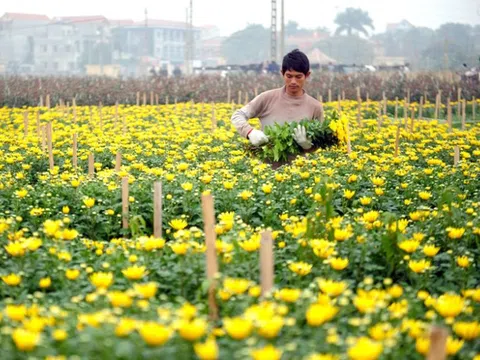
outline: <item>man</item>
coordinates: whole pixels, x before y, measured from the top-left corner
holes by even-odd
[[[307,94],[303,88],[307,79],[311,75],[309,61],[306,55],[298,50],[293,50],[284,57],[281,70],[285,85],[280,88],[267,91],[260,94],[244,107],[233,114],[231,120],[237,131],[241,135],[249,139],[254,146],[260,146],[268,142],[268,138],[263,131],[255,129],[248,123],[249,119],[258,117],[260,119],[262,130],[267,126],[277,123],[281,124],[293,122],[299,122],[305,118],[312,119],[322,119],[323,109],[320,103],[315,99]],[[293,138],[303,149],[307,150],[312,147],[312,142],[306,135],[305,127],[298,125],[294,131]]]

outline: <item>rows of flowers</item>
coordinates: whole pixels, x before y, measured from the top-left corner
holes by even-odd
[[[238,102],[238,91],[242,92],[241,96],[242,102],[255,96],[255,89],[259,92],[284,85],[280,75],[265,75],[239,74],[228,78],[214,75],[200,75],[192,77],[172,78],[119,79],[92,77],[35,77],[9,76],[0,78],[0,106],[39,106],[40,97],[45,98],[49,93],[52,104],[58,104],[60,100],[71,102],[75,97],[78,105],[97,105],[101,103],[108,105],[114,105],[116,101],[121,103],[136,104],[138,91],[141,104],[146,93],[146,102],[150,104],[150,92],[159,96],[159,102],[164,104],[168,96],[170,104],[177,98],[179,102],[186,101],[223,102],[227,101],[229,87],[231,100]],[[410,92],[411,100],[419,102],[422,95],[434,103],[436,94],[441,91],[443,104],[448,99],[457,100],[458,92],[461,88],[461,97],[469,101],[480,98],[480,88],[473,82],[463,82],[457,75],[440,73],[412,73],[407,76],[396,72],[384,73],[360,73],[346,74],[314,71],[307,84],[307,90],[314,97],[323,96],[324,101],[328,99],[329,89],[333,100],[344,94],[347,99],[357,99],[357,86],[360,90],[362,99],[382,100],[384,94],[389,99],[403,99]]]
[[[184,104],[156,106],[76,107],[76,122],[71,108],[0,108],[0,260],[0,342],[2,359],[249,359],[422,359],[428,351],[430,326],[439,325],[448,329],[447,351],[451,359],[480,359],[480,274],[478,270],[480,255],[480,125],[467,122],[465,132],[439,121],[410,120],[377,117],[380,102],[364,102],[361,123],[357,122],[357,103],[349,100],[342,103],[342,114],[349,122],[348,136],[353,150],[348,154],[345,143],[302,156],[275,170],[246,152],[246,140],[239,137],[230,123],[231,104]],[[219,270],[215,295],[219,309],[219,319],[208,318],[208,282],[205,275],[205,243],[200,198],[205,192],[214,195]],[[261,231],[271,229],[274,238],[275,286],[271,293],[262,297],[259,285],[259,252]],[[163,238],[153,237],[153,182],[161,180],[163,193]],[[122,229],[121,179],[129,179],[129,229]],[[50,170],[43,126],[52,121],[54,168]],[[78,167],[74,168],[72,140],[78,134]],[[88,155],[94,153],[95,176],[87,176]],[[116,152],[122,153],[122,167],[115,171]],[[396,129],[400,128],[399,152],[395,157]],[[460,149],[460,162],[454,166],[454,146]],[[24,128],[24,111],[29,112],[28,132]],[[337,110],[334,102],[326,110]],[[214,111],[216,127],[211,125]]]

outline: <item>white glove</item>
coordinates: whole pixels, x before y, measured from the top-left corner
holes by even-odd
[[[262,131],[254,129],[255,130],[252,130],[248,136],[248,138],[253,146],[260,146],[268,142],[269,139],[268,138]]]
[[[294,130],[293,139],[305,150],[306,150],[310,149],[313,145],[312,141],[307,136],[305,127],[300,125],[301,126],[297,126]]]

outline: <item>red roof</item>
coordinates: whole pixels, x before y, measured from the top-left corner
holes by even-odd
[[[48,16],[39,14],[34,14],[18,13],[14,13],[6,12],[0,19],[7,20],[28,21],[48,21],[50,20]]]
[[[135,24],[133,20],[129,19],[118,19],[116,20],[108,19],[109,23],[113,25],[120,26],[128,26],[133,25]]]
[[[71,23],[78,23],[99,22],[108,22],[107,18],[101,15],[97,15],[95,16],[72,16],[58,17],[58,21],[59,20]]]

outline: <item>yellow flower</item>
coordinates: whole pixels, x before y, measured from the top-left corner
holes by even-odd
[[[138,280],[144,277],[148,273],[145,266],[140,266],[134,265],[132,266],[122,270],[123,275],[128,279],[131,280]]]
[[[348,355],[349,359],[354,360],[375,360],[379,358],[382,353],[383,349],[383,345],[381,343],[373,341],[367,337],[362,337],[357,340],[353,346],[349,347],[348,351]]]
[[[150,283],[140,284],[135,284],[134,286],[134,290],[136,294],[145,299],[153,298],[152,297],[156,294],[158,286],[157,284],[153,282],[148,282]]]
[[[169,328],[159,324],[152,322],[146,322],[140,327],[139,332],[141,336],[146,343],[151,346],[160,346],[164,344],[168,341],[172,334],[172,330]]]
[[[118,307],[127,308],[131,306],[133,301],[131,297],[125,292],[119,291],[113,291],[108,293],[108,297],[113,307]]]
[[[340,271],[344,269],[348,266],[349,262],[348,258],[342,258],[338,257],[336,258],[332,258],[330,261],[330,265],[332,269]]]
[[[436,310],[442,317],[449,318],[453,318],[459,315],[463,310],[465,303],[464,299],[460,296],[456,294],[451,294],[447,293],[440,296],[433,305]]]
[[[25,305],[14,305],[8,304],[7,306],[6,304],[5,312],[8,318],[15,321],[20,321],[24,319],[27,314],[27,309]]]
[[[276,293],[276,297],[283,301],[291,303],[293,303],[297,301],[301,294],[301,290],[297,289],[283,288]]]
[[[51,278],[49,277],[44,278],[40,279],[39,284],[40,288],[45,289],[51,286]]]
[[[318,281],[318,285],[321,290],[326,294],[333,297],[336,297],[340,295],[347,289],[347,285],[345,282],[341,281],[336,281],[324,279],[319,279]]]
[[[251,320],[245,319],[238,317],[228,318],[224,319],[224,327],[227,334],[231,337],[236,340],[240,340],[244,339],[249,336],[253,328],[253,324],[252,324]]]
[[[467,322],[463,322],[458,322],[454,323],[453,328],[454,332],[463,339],[468,340],[472,340],[476,338],[480,335],[480,325],[477,321]]]
[[[404,251],[408,253],[412,253],[416,251],[416,250],[420,244],[420,242],[415,240],[405,240],[401,242],[397,244],[397,246]]]
[[[67,332],[65,330],[61,329],[55,329],[52,334],[53,339],[57,341],[64,341],[68,336]]]
[[[418,193],[418,197],[419,195],[420,199],[425,200],[429,200],[431,198],[431,194],[430,192],[422,191]]]
[[[15,242],[10,242],[8,245],[4,246],[4,247],[8,254],[14,257],[21,256],[23,256],[25,253],[25,247],[22,243],[14,241]]]
[[[457,265],[463,268],[467,268],[470,264],[470,262],[467,256],[463,255],[465,256],[461,256],[457,257],[456,258]]]
[[[197,343],[194,345],[194,349],[195,353],[199,358],[201,360],[217,360],[219,355],[219,351],[218,346],[214,338],[209,338],[203,343]]]
[[[65,274],[68,280],[76,280],[80,274],[80,271],[77,269],[67,269],[65,272]]]
[[[414,260],[410,260],[408,264],[409,268],[416,273],[421,273],[425,272],[425,270],[429,269],[431,264],[430,261],[428,261],[424,259],[418,261]]]
[[[6,276],[2,276],[2,281],[8,285],[11,286],[16,286],[20,284],[22,280],[21,276],[17,275],[12,273]]]
[[[452,239],[458,239],[462,237],[465,231],[465,229],[463,228],[451,228],[447,229],[448,233],[448,237]]]
[[[246,190],[245,190],[243,191],[239,194],[240,199],[241,197],[242,199],[243,200],[248,200],[251,196],[252,198],[253,192]]]
[[[340,241],[344,241],[353,236],[353,233],[348,229],[340,229],[338,228],[334,230],[334,236],[335,240]]]
[[[259,319],[258,324],[258,330],[257,330],[259,335],[265,338],[270,339],[277,337],[282,328],[284,324],[284,319],[280,316],[271,316],[273,317],[263,319]]]
[[[311,272],[312,266],[312,264],[309,264],[305,262],[293,262],[289,265],[289,269],[295,273],[301,276],[303,276],[307,275]]]
[[[16,328],[12,334],[12,338],[17,348],[21,351],[27,351],[25,352],[31,351],[37,346],[40,340],[40,333],[34,332],[20,328]]]
[[[306,318],[308,325],[313,326],[319,326],[331,320],[338,313],[339,309],[329,303],[325,304],[321,304],[315,303],[316,304],[311,304],[308,308],[306,312]]]
[[[273,345],[269,344],[267,346],[254,350],[251,351],[251,355],[253,359],[254,360],[280,360],[282,353],[283,352],[278,349],[276,349]]]
[[[384,185],[385,184],[385,180],[382,178],[376,177],[372,177],[371,179],[373,184],[380,187]]]
[[[170,245],[170,246],[173,252],[178,255],[185,255],[187,252],[190,244],[181,242],[176,242],[171,244]]]
[[[71,240],[75,239],[78,235],[78,233],[76,230],[72,229],[64,229],[62,233],[62,238],[65,240]]]
[[[95,272],[97,273],[93,273],[90,277],[90,282],[97,288],[102,289],[106,289],[112,284],[113,280],[113,273],[109,272],[110,273],[100,272]]]
[[[225,278],[223,282],[223,286],[225,291],[238,295],[245,293],[247,291],[250,284],[250,281],[246,279],[226,278]]]
[[[357,181],[358,177],[357,175],[353,174],[351,175],[350,175],[347,181],[349,183],[351,183]]]
[[[185,220],[181,219],[172,219],[169,224],[173,229],[179,231],[177,230],[182,230],[187,227],[188,223]]]
[[[44,210],[43,208],[33,208],[32,210],[31,208],[30,215],[33,216],[41,216],[43,214]]]
[[[84,205],[88,208],[92,208],[95,204],[95,199],[93,198],[87,198],[83,200]]]
[[[425,245],[423,248],[423,252],[425,255],[429,257],[433,257],[439,252],[440,248],[430,244],[429,245]]]
[[[135,320],[128,318],[122,318],[115,328],[115,335],[119,337],[124,337],[129,335],[132,331],[136,329],[137,323]]]
[[[62,213],[67,214],[71,213],[70,212],[70,208],[67,206],[63,206],[62,209]]]
[[[188,320],[181,320],[179,324],[178,331],[181,337],[189,341],[195,341],[199,339],[206,334],[207,327],[207,323],[204,319],[197,318],[190,321]]]
[[[423,355],[427,355],[429,351],[430,345],[430,339],[426,337],[421,337],[423,336],[416,338],[416,345],[415,343],[416,351],[419,353]]]
[[[377,211],[369,211],[365,213],[364,213],[362,217],[363,221],[367,223],[373,223],[378,220],[379,216],[379,212]]]
[[[181,187],[186,191],[191,191],[193,188],[193,184],[188,182],[186,183],[181,184]]]
[[[355,195],[355,191],[350,190],[346,189],[344,191],[344,197],[349,200]]]
[[[270,184],[263,184],[261,188],[264,193],[266,194],[270,194],[272,190],[272,185]]]
[[[235,184],[234,182],[230,181],[225,181],[223,184],[223,185],[226,190],[230,190],[234,188]]]
[[[455,339],[450,336],[449,335],[447,339],[446,350],[448,355],[452,356],[456,354],[463,346],[464,345],[464,341],[463,340]]]
[[[25,198],[28,193],[29,192],[25,189],[20,189],[22,190],[18,190],[14,193],[20,198]]]

